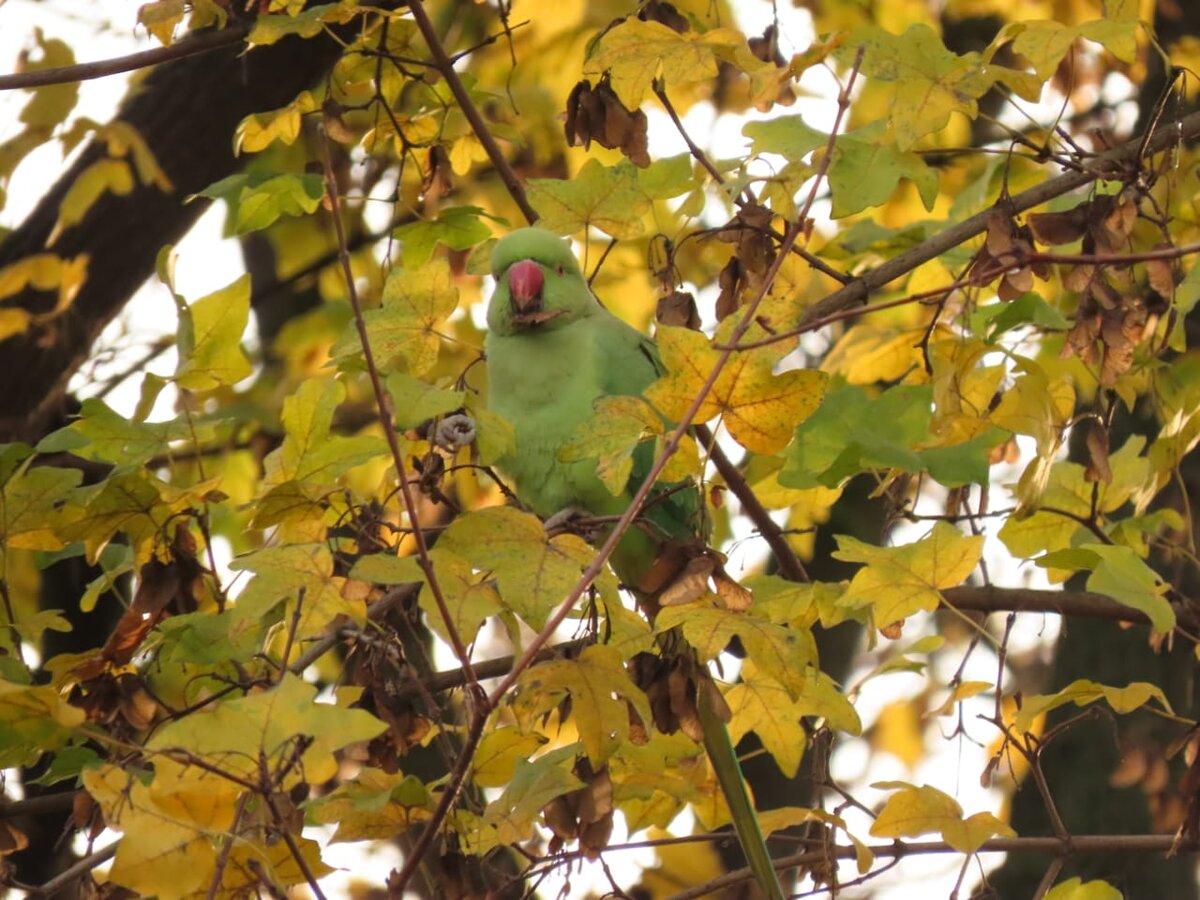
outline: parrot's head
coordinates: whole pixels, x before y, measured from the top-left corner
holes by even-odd
[[[492,273],[497,283],[488,310],[488,327],[494,334],[508,335],[535,328],[557,328],[587,315],[599,308],[567,241],[541,228],[523,228],[497,241],[492,257]]]

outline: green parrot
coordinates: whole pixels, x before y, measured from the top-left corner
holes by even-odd
[[[491,268],[497,284],[489,305],[486,350],[489,390],[488,408],[505,418],[514,428],[515,447],[499,464],[521,501],[544,519],[571,511],[603,516],[623,514],[654,462],[652,444],[644,443],[635,454],[633,470],[625,490],[615,496],[597,477],[596,460],[560,461],[559,449],[576,439],[578,429],[592,418],[596,399],[611,396],[638,396],[664,373],[655,345],[650,339],[606,310],[592,293],[567,241],[542,228],[523,228],[501,239],[494,248]],[[627,532],[610,558],[615,572],[651,617],[658,610],[656,599],[703,551],[704,511],[697,486],[657,485],[637,522]],[[757,881],[770,899],[784,896],[766,848],[724,720],[729,715],[723,699],[680,636],[673,635],[661,642],[667,667],[683,665],[697,683],[695,714],[689,734],[703,742],[730,810],[737,834]]]

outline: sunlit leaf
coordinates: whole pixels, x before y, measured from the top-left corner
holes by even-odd
[[[849,536],[838,536],[839,548],[834,558],[863,564],[838,602],[851,607],[868,607],[873,610],[876,627],[883,628],[903,620],[917,611],[933,611],[941,600],[940,589],[958,585],[967,578],[979,562],[984,542],[983,536],[966,536],[948,523],[938,521],[926,537],[912,544],[898,547],[874,547]]]
[[[963,853],[973,853],[993,836],[1016,837],[1016,832],[989,812],[978,812],[964,819],[962,808],[952,797],[933,787],[909,785],[903,782],[882,782],[872,786],[877,788],[895,789],[871,826],[870,833],[876,837],[891,838],[912,837],[938,832],[952,848]]]
[[[796,425],[816,410],[824,393],[827,377],[823,373],[806,369],[773,374],[773,362],[769,352],[745,351],[734,353],[701,403],[693,420],[698,423],[706,422],[718,416],[734,438],[749,450],[761,453],[775,453],[787,444]],[[646,397],[670,419],[677,420],[684,416],[707,381],[720,356],[703,334],[686,328],[663,328],[659,330],[657,340],[668,374],[646,389]]]

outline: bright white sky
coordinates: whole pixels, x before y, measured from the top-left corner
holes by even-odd
[[[0,0],[0,71],[13,71],[18,52],[30,45],[35,27],[74,46],[81,63],[117,56],[153,45],[148,37],[130,38],[137,5],[111,0]],[[943,751],[927,756],[914,772],[888,753],[871,753],[865,740],[843,740],[833,762],[833,773],[867,804],[880,802],[886,793],[868,787],[869,783],[893,779],[933,785],[955,796],[968,814],[983,810],[1000,811],[1000,793],[978,786],[984,761],[981,748],[963,739],[941,744]],[[223,209],[215,205],[178,247],[177,285],[182,295],[193,300],[232,281],[241,271],[237,243],[221,237]],[[123,367],[152,339],[175,331],[175,308],[164,287],[155,282],[145,285],[101,340],[130,349],[115,362],[114,371]],[[957,877],[962,858],[955,856],[914,857],[866,887],[874,897],[898,900],[947,894]],[[64,163],[53,143],[39,150],[23,163],[10,184],[7,208],[0,210],[0,226],[13,227],[31,210]],[[718,158],[743,154],[747,143],[740,133],[746,117],[725,116],[715,122],[709,109],[697,108],[685,119],[689,132]],[[868,683],[855,705],[868,728],[887,704],[922,691],[926,679],[914,674],[894,674]],[[788,113],[802,113],[813,127],[828,129],[833,122],[835,86],[828,72],[818,69],[806,74],[804,95]],[[109,119],[125,89],[126,75],[84,82],[76,113],[101,121]],[[393,850],[367,860],[356,845],[334,845],[327,860],[377,884],[399,860]],[[812,36],[809,16],[785,2],[777,5],[784,56],[803,49]],[[1012,639],[1017,651],[1042,643],[1057,631],[1056,617],[1025,616]],[[651,148],[656,155],[671,155],[687,149],[664,116],[651,113]],[[747,34],[760,34],[772,18],[772,3],[736,3],[740,24]],[[0,141],[17,129],[16,115],[26,99],[23,92],[0,93]],[[629,866],[653,864],[653,853],[642,849],[608,857],[619,883],[629,883]],[[993,680],[996,664],[992,651],[980,646],[963,675],[966,679]],[[126,415],[137,401],[141,379],[132,378],[105,399]],[[589,870],[571,878],[571,896],[582,896],[585,885],[603,893],[608,884]],[[169,351],[149,366],[155,373],[173,373],[175,356]],[[944,684],[959,662],[953,654],[934,667]],[[344,892],[350,872],[326,880],[331,898]],[[172,399],[166,391],[155,411],[156,419],[172,416]],[[987,744],[993,737],[986,725],[968,727],[974,739]],[[870,822],[847,812],[855,833],[865,838]],[[850,682],[856,682],[879,661],[875,657],[864,659]],[[544,883],[542,896],[554,896],[566,883],[559,879]],[[982,697],[968,715],[990,712],[990,701]],[[992,561],[992,572],[1012,570],[1011,562]],[[754,564],[753,554],[734,558],[734,566]],[[920,623],[912,622],[904,629],[909,636],[920,634]],[[854,878],[853,868],[843,867],[842,878]],[[624,836],[619,825],[612,841],[617,844]],[[1000,856],[985,859],[988,868],[999,863]],[[851,889],[840,896],[863,896],[864,892]],[[1003,480],[1015,480],[1015,471]]]

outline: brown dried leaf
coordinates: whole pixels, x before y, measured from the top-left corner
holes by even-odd
[[[101,652],[102,658],[118,666],[127,664],[134,656],[145,637],[167,613],[169,606],[173,606],[176,613],[184,614],[196,611],[202,586],[203,569],[195,559],[196,543],[184,522],[177,525],[168,563],[154,557],[140,569],[137,590],[129,609],[124,613],[105,643]]]
[[[1113,313],[1104,315],[1101,323],[1100,340],[1104,347],[1104,355],[1101,365],[1099,381],[1102,386],[1109,387],[1113,386],[1121,375],[1132,366],[1135,347],[1135,341],[1130,333],[1129,324],[1132,317],[1123,315],[1118,310]],[[1135,333],[1140,335],[1140,324]]]
[[[1054,246],[1072,243],[1082,238],[1088,229],[1090,203],[1085,203],[1071,210],[1053,213],[1033,213],[1027,216],[1027,223],[1038,243],[1048,246]]]
[[[603,79],[594,89],[588,79],[577,83],[568,97],[564,129],[569,146],[583,145],[586,149],[593,140],[609,149],[619,149],[636,165],[643,168],[649,166],[647,120],[645,113],[641,109],[630,111],[612,91],[607,79]]]
[[[656,320],[659,324],[689,328],[693,330],[699,330],[701,326],[701,320],[696,305],[694,296],[690,292],[675,290],[659,299],[656,308]]]
[[[645,745],[649,740],[649,734],[647,726],[633,705],[627,701],[628,721],[629,721],[628,734],[630,742],[635,745],[640,746]]]
[[[357,135],[346,123],[342,115],[342,107],[330,96],[324,102],[322,106],[322,117],[325,130],[331,139],[341,144],[352,145],[357,142]]]
[[[742,276],[742,268],[738,259],[734,256],[719,273],[718,280],[719,293],[716,303],[715,313],[719,322],[738,310]]]
[[[25,833],[8,822],[0,821],[0,858],[22,851],[28,846],[29,841]]]
[[[1161,259],[1153,259],[1146,262],[1147,277],[1150,287],[1166,300],[1170,301],[1174,296],[1176,279],[1173,266],[1169,260]],[[1165,249],[1171,245],[1161,244],[1154,249]]]
[[[726,573],[723,567],[716,566],[712,575],[712,580],[716,589],[716,594],[721,600],[726,609],[736,612],[746,611],[750,606],[754,597],[751,592],[739,584]]]
[[[1083,293],[1092,281],[1095,273],[1095,266],[1082,264],[1064,268],[1062,276],[1063,285],[1067,290],[1077,293]]]
[[[696,703],[696,685],[689,669],[677,664],[673,666],[668,676],[668,686],[672,716],[678,721],[678,728],[695,741],[703,742],[703,729]]]
[[[1032,271],[1026,267],[1007,273],[1002,279],[998,288],[998,295],[1002,301],[1010,301],[1033,289],[1034,280]]]
[[[121,715],[134,729],[143,730],[152,724],[158,711],[158,704],[147,691],[140,677],[128,674],[117,677],[117,685],[120,697],[118,707]]]
[[[657,599],[660,606],[664,607],[685,604],[704,596],[708,591],[709,578],[713,575],[716,564],[713,560],[705,556],[700,556],[690,560],[674,581],[665,587]]]
[[[1014,236],[1014,226],[1012,220],[1006,215],[996,209],[988,218],[985,247],[992,258],[1001,259],[1013,250]]]
[[[1137,203],[1126,195],[1123,191],[1121,196],[1114,202],[1112,208],[1105,216],[1102,223],[1102,231],[1105,241],[1114,249],[1122,245],[1132,232],[1137,219]],[[1102,242],[1099,234],[1097,234],[1097,242]]]

